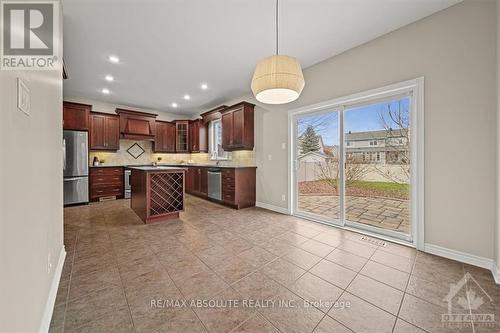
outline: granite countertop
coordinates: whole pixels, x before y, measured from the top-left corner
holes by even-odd
[[[256,166],[238,165],[220,165],[218,166],[214,164],[199,164],[193,163],[195,164],[159,164],[159,166],[166,166],[185,167],[201,167],[220,168],[257,168]]]
[[[103,168],[116,167],[114,168],[119,167],[125,167],[122,165],[100,165],[96,166],[92,165],[89,165],[89,168]]]
[[[179,168],[198,167],[202,167],[223,168],[257,168],[256,166],[238,165],[220,165],[218,166],[214,164],[159,164],[158,167],[170,167]],[[152,168],[156,168],[155,166],[151,165],[106,165],[92,166],[91,164],[90,168],[116,167],[135,168],[146,167]]]
[[[131,166],[127,168],[134,169],[144,171],[160,171],[179,170],[185,170],[185,168],[177,167],[159,166]]]

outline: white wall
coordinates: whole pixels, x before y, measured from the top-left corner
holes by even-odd
[[[35,332],[40,329],[52,281],[58,278],[55,273],[60,254],[63,249],[63,221],[62,128],[62,70],[55,71],[0,71],[0,275],[0,332]],[[31,93],[31,115],[27,116],[17,108],[17,77],[21,77],[26,81]],[[47,272],[49,255],[52,266],[51,271]]]
[[[255,116],[255,146],[257,168],[257,201],[286,208],[288,203],[280,197],[287,192],[287,151],[280,146],[287,141],[287,110],[423,76],[425,80],[425,242],[493,259],[496,180],[496,147],[490,143],[495,142],[496,122],[496,58],[496,17],[495,2],[491,0],[478,1],[466,1],[308,68],[304,70],[306,85],[301,97],[291,104],[278,106],[261,105],[250,95],[223,104],[244,100],[257,104]]]
[[[497,15],[496,40],[497,45],[496,54],[496,75],[497,111],[497,161],[496,165],[497,171],[497,191],[496,195],[497,213],[496,219],[495,238],[495,259],[496,266],[495,268],[497,276],[498,282],[500,282],[500,0],[497,0],[496,4],[497,6],[496,11]]]

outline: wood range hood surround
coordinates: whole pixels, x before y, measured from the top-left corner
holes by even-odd
[[[119,115],[120,121],[120,137],[124,139],[139,140],[145,140],[154,141],[156,132],[155,122],[157,114],[134,111],[123,109],[116,108],[115,112]]]

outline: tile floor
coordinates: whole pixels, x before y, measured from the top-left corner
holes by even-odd
[[[498,332],[500,328],[500,286],[495,284],[489,271],[423,253],[395,244],[379,247],[361,240],[359,234],[256,208],[235,211],[188,195],[182,219],[145,226],[129,208],[127,199],[65,209],[65,242],[67,253],[51,325],[50,332],[358,332]],[[448,303],[443,300],[450,290],[450,284],[461,280],[468,271],[474,279],[464,280],[469,293],[459,289],[451,300],[451,313],[469,313],[462,323],[443,325],[442,314],[448,314]],[[480,318],[490,319],[495,315],[493,322],[479,322]],[[489,314],[488,318],[470,315]],[[487,295],[476,286],[476,280]]]

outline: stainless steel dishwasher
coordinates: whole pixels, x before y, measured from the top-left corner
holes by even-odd
[[[222,198],[221,187],[222,189],[221,182],[221,172],[220,168],[209,168],[207,172],[208,174],[208,197],[214,199],[221,200]]]
[[[124,198],[129,199],[127,198],[131,198],[131,186],[130,182],[131,170],[129,169],[125,169],[124,174]]]

